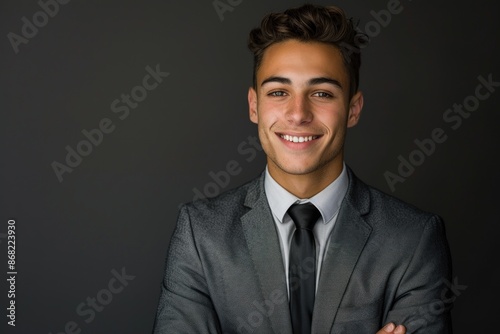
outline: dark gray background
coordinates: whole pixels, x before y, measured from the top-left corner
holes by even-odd
[[[222,22],[210,1],[72,1],[59,7],[59,12],[15,53],[7,37],[9,31],[20,35],[23,15],[30,19],[40,8],[36,1],[7,1],[0,3],[0,55],[1,165],[0,233],[6,233],[8,218],[17,219],[17,327],[6,327],[7,288],[5,284],[7,249],[5,235],[0,234],[2,327],[9,333],[61,333],[66,323],[74,320],[84,333],[149,333],[152,328],[169,239],[176,220],[178,204],[194,198],[193,188],[202,189],[213,180],[208,173],[223,171],[230,160],[238,161],[241,170],[223,190],[239,185],[263,171],[265,159],[261,152],[255,160],[238,152],[238,146],[256,133],[256,127],[248,121],[246,95],[251,79],[252,58],[246,47],[247,35],[265,13],[298,5],[303,1],[244,1],[225,14]],[[500,81],[498,4],[493,1],[447,1],[401,0],[402,10],[375,36],[364,50],[360,84],[366,98],[361,123],[347,134],[346,161],[358,175],[368,183],[444,218],[453,256],[454,276],[467,288],[458,298],[453,312],[455,333],[492,331],[496,323],[498,294],[494,255],[497,251],[498,166],[493,157],[498,153],[499,91],[495,92],[454,131],[442,118],[445,111],[474,93],[480,75]],[[96,128],[103,117],[111,119],[116,128],[60,183],[50,165],[54,161],[64,163],[66,144],[74,148],[84,137],[80,131]],[[449,137],[392,193],[383,175],[387,171],[397,172],[399,154],[406,157],[416,148],[413,140],[428,138],[433,128],[441,127]],[[110,108],[111,102],[141,83],[147,66],[156,67],[171,74],[123,121]],[[89,323],[75,311],[78,305],[108,286],[113,268],[136,277]],[[360,18],[362,30],[373,18],[369,11],[386,9],[388,0],[369,1],[336,1],[352,16]]]

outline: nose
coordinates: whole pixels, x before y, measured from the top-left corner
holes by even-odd
[[[298,95],[291,99],[289,103],[286,114],[286,118],[288,122],[294,125],[300,125],[306,123],[312,122],[313,115],[311,111],[311,107],[306,97]]]

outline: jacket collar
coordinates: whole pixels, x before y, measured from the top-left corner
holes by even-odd
[[[241,221],[246,241],[253,263],[260,286],[260,290],[256,298],[262,301],[268,301],[272,303],[274,307],[273,312],[269,311],[267,315],[274,333],[291,333],[292,331],[290,315],[287,294],[287,289],[281,251],[277,233],[270,208],[268,204],[264,189],[264,173],[261,177],[251,184],[244,204],[251,209],[241,217]]]
[[[323,262],[316,295],[312,326],[312,333],[329,333],[333,325],[339,306],[356,263],[370,235],[372,227],[363,217],[370,211],[370,195],[367,186],[357,178],[351,169],[347,167],[349,182],[347,193],[341,205],[338,217]],[[281,252],[276,229],[264,190],[264,173],[250,184],[244,204],[250,209],[241,218],[243,229],[247,244],[261,288],[259,299],[272,301],[274,297],[280,295],[282,303],[275,303],[274,311],[268,316],[274,333],[288,333],[292,331],[287,295],[287,290]]]

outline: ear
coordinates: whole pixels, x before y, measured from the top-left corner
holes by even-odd
[[[258,124],[257,102],[257,94],[254,88],[250,86],[248,93],[249,116],[250,119],[253,123]]]
[[[347,127],[350,127],[349,128],[354,126],[358,123],[363,105],[364,100],[363,99],[363,95],[361,91],[358,91],[351,99],[349,107],[349,113],[347,123]]]

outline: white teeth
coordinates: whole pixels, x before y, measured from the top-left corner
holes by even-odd
[[[288,141],[296,143],[300,143],[310,141],[317,138],[317,136],[304,136],[306,137],[299,136],[281,135],[281,139],[282,138]]]

